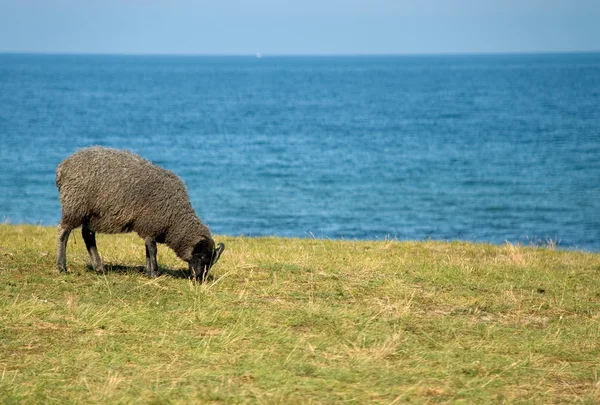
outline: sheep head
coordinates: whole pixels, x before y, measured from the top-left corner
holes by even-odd
[[[196,244],[192,253],[192,258],[189,262],[190,270],[195,281],[204,281],[206,278],[210,269],[218,260],[224,249],[224,243],[219,243],[215,249],[215,241],[211,239],[204,239]]]

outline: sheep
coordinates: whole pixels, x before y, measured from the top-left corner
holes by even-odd
[[[190,271],[195,281],[204,280],[210,269],[218,260],[224,249],[224,244],[220,243],[216,246],[209,229],[197,216],[191,204],[183,181],[174,173],[151,163],[138,155],[127,151],[96,146],[79,150],[60,163],[56,171],[56,185],[59,191],[62,215],[58,228],[57,247],[57,269],[61,272],[66,272],[66,246],[71,231],[81,226],[83,237],[94,271],[104,272],[104,266],[97,249],[95,233],[118,233],[135,232],[145,241],[146,253],[146,273],[155,278],[159,275],[157,260],[157,243],[164,243],[172,249],[180,259],[188,262]]]

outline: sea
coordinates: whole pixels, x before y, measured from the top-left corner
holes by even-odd
[[[187,56],[0,54],[0,222],[57,225],[61,211],[55,181],[55,166],[78,149],[95,144],[130,150],[178,174],[186,184],[193,207],[214,234],[356,240],[431,240],[548,245],[573,250],[600,251],[600,53],[430,55],[398,56]]]

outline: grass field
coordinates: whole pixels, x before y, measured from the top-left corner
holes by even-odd
[[[28,226],[0,225],[0,403],[69,403],[385,403],[600,403],[600,255],[539,247],[499,246],[453,242],[341,241],[304,239],[217,237],[227,248],[205,284],[194,284],[187,278],[186,267],[166,246],[159,246],[159,264],[165,275],[151,280],[141,271],[145,261],[143,241],[136,235],[98,235],[98,247],[109,270],[104,276],[92,272],[80,232],[73,233],[67,251],[68,275],[55,271],[55,228]]]

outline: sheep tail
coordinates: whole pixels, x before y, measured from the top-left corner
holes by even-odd
[[[59,191],[60,192],[62,181],[62,165],[59,165],[57,168],[56,173],[56,177],[55,184]]]

